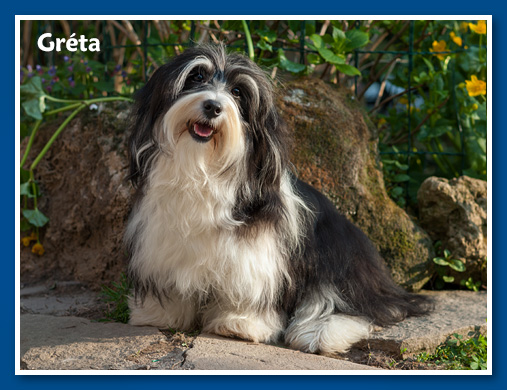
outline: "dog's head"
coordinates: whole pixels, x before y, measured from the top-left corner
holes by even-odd
[[[162,155],[172,160],[175,165],[174,169],[194,167],[204,171],[208,174],[220,174],[239,164],[243,164],[245,173],[263,185],[278,185],[287,156],[287,132],[275,109],[272,82],[256,64],[241,54],[226,54],[224,47],[220,45],[190,48],[165,65],[157,69],[147,84],[136,96],[130,142],[131,168],[131,179],[134,185],[143,184],[156,157]]]

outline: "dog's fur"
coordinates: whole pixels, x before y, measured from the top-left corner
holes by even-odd
[[[310,352],[344,352],[355,342],[368,337],[372,324],[387,325],[400,321],[408,316],[425,314],[430,305],[424,297],[407,293],[393,282],[374,246],[361,231],[336,211],[332,203],[315,189],[299,180],[292,174],[288,160],[290,133],[274,106],[273,86],[262,70],[243,55],[227,54],[221,45],[190,48],[156,71],[147,84],[137,95],[133,115],[130,143],[132,181],[138,188],[138,195],[124,237],[130,254],[129,275],[134,284],[134,294],[130,299],[130,324],[177,328],[183,330],[202,327],[203,331],[260,342],[271,342],[283,339],[291,347]]]

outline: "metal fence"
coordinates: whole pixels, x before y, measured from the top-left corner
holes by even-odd
[[[414,51],[414,29],[415,21],[410,21],[408,34],[409,42],[407,51],[364,50],[358,49],[353,52],[353,62],[357,68],[359,64],[359,56],[366,54],[383,56],[388,55],[405,60],[408,71],[405,90],[408,103],[406,122],[407,140],[407,146],[405,150],[382,150],[381,155],[396,155],[404,158],[409,168],[411,160],[415,156],[423,156],[426,164],[426,156],[438,155],[455,156],[461,160],[459,173],[463,174],[466,156],[465,139],[460,121],[455,91],[456,73],[456,59],[451,59],[452,83],[450,103],[454,105],[456,124],[456,129],[459,133],[461,150],[457,152],[447,152],[439,150],[413,150],[413,127],[411,112],[414,90],[411,80],[415,56],[432,56],[439,53],[423,51]],[[146,78],[149,76],[150,69],[148,68],[146,59],[150,47],[163,46],[180,46],[189,47],[194,45],[196,40],[196,21],[191,21],[189,34],[187,42],[165,43],[148,43],[148,21],[133,21],[135,27],[138,27],[142,34],[139,38],[140,42],[123,45],[113,45],[104,21],[102,21],[104,38],[101,47],[101,53],[104,64],[111,59],[112,50],[120,48],[140,48],[144,54],[144,59],[142,63],[142,71]],[[285,51],[294,53],[295,60],[303,64],[308,53],[316,53],[307,48],[305,38],[308,21],[302,20],[299,25],[299,48],[277,45],[273,48],[281,48]],[[48,30],[53,31],[55,27],[54,21],[41,21],[37,27],[40,34]],[[466,49],[446,50],[445,54],[462,54]],[[48,54],[45,63],[54,64],[54,52]],[[357,96],[360,79],[357,75],[354,80],[354,90]],[[246,43],[242,45],[231,45],[230,47],[247,51]],[[359,29],[362,21],[355,21],[355,27]],[[249,27],[257,21],[246,21]],[[406,171],[409,176],[410,171]],[[406,192],[408,195],[408,186]]]

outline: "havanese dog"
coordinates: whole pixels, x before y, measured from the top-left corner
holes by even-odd
[[[296,178],[289,161],[291,130],[284,123],[275,107],[273,83],[255,63],[241,54],[226,54],[223,45],[190,48],[156,70],[146,85],[136,96],[129,145],[132,183],[138,188],[138,194],[126,229],[125,240],[130,257],[128,269],[134,292],[130,298],[130,324],[187,330],[196,328],[219,335],[266,343],[283,341],[291,348],[314,353],[346,352],[357,341],[368,338],[373,325],[389,325],[428,311],[431,305],[424,296],[410,294],[395,284],[374,246],[362,232],[337,211],[331,202],[315,189]]]

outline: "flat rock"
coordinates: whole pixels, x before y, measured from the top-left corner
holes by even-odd
[[[161,351],[166,338],[158,329],[150,327],[137,327],[116,323],[100,323],[77,317],[60,317],[44,315],[26,314],[20,316],[20,352],[22,369],[37,370],[104,370],[127,369],[146,369],[146,365],[135,359],[142,355],[142,351],[157,345]]]
[[[186,360],[183,366],[197,370],[369,370],[375,368],[346,361],[302,352],[271,345],[262,344],[224,338],[209,334],[202,334],[196,338],[191,349],[187,350]]]
[[[487,292],[457,291],[428,292],[424,293],[433,297],[435,304],[435,310],[427,316],[410,318],[394,326],[386,328],[374,333],[370,339],[359,344],[360,348],[368,348],[385,352],[394,355],[404,357],[417,353],[434,351],[436,347],[454,333],[468,336],[470,332],[486,334],[487,306]]]

